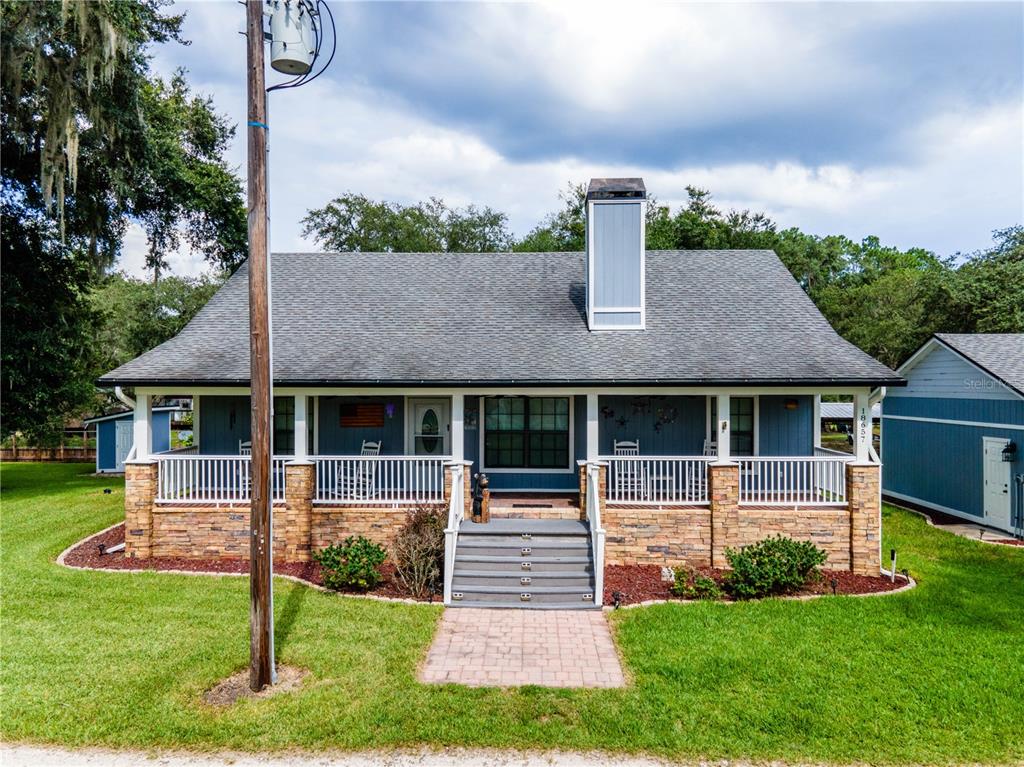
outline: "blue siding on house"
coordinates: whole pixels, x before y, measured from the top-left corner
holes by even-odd
[[[249,441],[251,421],[250,400],[248,396],[203,395],[199,411],[200,427],[200,453],[214,455],[238,455],[240,441]]]
[[[706,435],[706,396],[646,396],[608,395],[599,397],[599,454],[612,456],[615,440],[639,440],[641,454],[665,456],[678,455],[701,455]]]
[[[790,396],[778,395],[760,395],[759,400],[759,439],[758,454],[764,456],[799,456],[812,454],[814,442],[813,407],[813,397],[809,395]],[[793,400],[797,402],[797,409],[787,410],[784,403]]]
[[[319,455],[359,455],[363,441],[382,441],[381,455],[405,455],[405,428],[404,424],[405,402],[403,396],[329,397],[321,396],[319,402]],[[340,422],[342,404],[377,403],[386,406],[392,404],[394,412],[390,418],[385,414],[384,427],[341,427]]]
[[[153,413],[152,422],[152,448],[153,452],[163,452],[170,449],[170,423],[172,411],[163,411]]]
[[[601,309],[639,307],[641,298],[641,246],[640,229],[644,208],[642,202],[593,204],[594,262],[594,308]]]
[[[967,362],[959,355],[942,346],[937,345],[905,374],[909,384],[905,387],[894,387],[889,389],[886,400],[915,397],[931,397],[975,399],[1014,400],[1020,398],[994,379]]]
[[[887,396],[883,403],[883,412],[885,416],[909,416],[923,418],[936,418],[977,422],[1024,425],[1024,399],[1008,400],[921,397],[901,397],[893,399]]]

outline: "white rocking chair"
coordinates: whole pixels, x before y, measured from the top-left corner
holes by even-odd
[[[614,486],[619,497],[629,500],[640,500],[646,498],[648,490],[648,485],[645,468],[641,461],[624,460],[615,462]],[[640,456],[639,440],[614,440],[613,445],[613,454],[617,457],[636,457]]]
[[[364,500],[371,498],[377,493],[376,476],[378,465],[378,461],[356,461],[355,472],[346,472],[345,467],[350,466],[350,462],[340,461],[337,466],[335,476],[335,494],[340,497]],[[375,442],[363,440],[361,447],[360,457],[379,457],[382,441]]]
[[[240,440],[239,443],[239,455],[252,455],[252,445],[251,440],[244,441]]]
[[[705,439],[703,445],[702,455],[706,457],[713,457],[717,456],[717,442],[710,442]]]

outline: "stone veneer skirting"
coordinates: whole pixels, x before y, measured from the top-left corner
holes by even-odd
[[[878,574],[880,565],[880,526],[879,465],[847,464],[847,506],[836,508],[743,507],[738,504],[738,467],[734,464],[712,464],[709,471],[709,505],[701,507],[608,506],[604,501],[606,468],[601,466],[598,485],[603,527],[606,532],[605,562],[609,564],[633,564],[725,566],[725,549],[744,546],[777,534],[814,542],[828,553],[827,566],[863,574]],[[152,463],[136,463],[126,466],[126,556],[133,557],[249,558],[249,510],[247,505],[221,507],[155,504],[156,466]],[[329,506],[312,504],[314,466],[310,462],[287,465],[286,503],[274,505],[274,559],[289,561],[309,561],[313,552],[359,534],[389,548],[412,506]],[[573,511],[557,509],[557,516]]]
[[[153,510],[152,557],[215,558],[249,558],[249,507],[242,505],[232,507],[156,505]],[[312,511],[309,529],[310,546],[305,551],[315,551],[339,542],[350,536],[363,536],[386,547],[390,546],[397,531],[404,522],[409,508],[353,507],[328,507],[314,506]],[[305,561],[310,557],[287,552],[289,524],[287,509],[282,505],[275,505],[273,515],[273,552],[276,561]]]
[[[695,566],[712,566],[712,542],[711,511],[709,507],[668,507],[659,509],[608,506],[604,511],[603,521],[606,532],[605,563],[622,565],[645,564],[662,565],[684,563]],[[811,540],[828,554],[827,567],[838,569],[850,569],[850,514],[846,508],[813,508],[794,510],[790,508],[740,508],[734,512],[734,525],[722,547],[737,548],[779,534],[799,540]]]

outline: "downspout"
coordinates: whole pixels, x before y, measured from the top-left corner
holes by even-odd
[[[115,386],[114,393],[118,400],[119,400],[134,412],[136,406],[136,401],[124,393],[123,389],[119,386]],[[134,441],[131,448],[124,461],[127,462],[135,459],[136,455],[136,447]],[[98,449],[97,451],[97,458],[98,456]]]
[[[124,393],[123,389],[119,386],[114,386],[114,393],[118,400],[119,400],[129,408],[134,411],[136,404],[135,400]]]

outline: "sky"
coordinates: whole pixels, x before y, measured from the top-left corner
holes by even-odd
[[[486,205],[506,213],[513,233],[523,235],[559,204],[558,195],[568,184],[602,176],[642,176],[650,193],[674,209],[685,200],[687,184],[709,189],[719,207],[765,211],[782,226],[818,234],[875,235],[888,245],[924,247],[943,255],[974,251],[990,244],[992,230],[1024,222],[1024,3],[643,3],[402,3],[329,1],[337,26],[338,52],[328,72],[306,87],[269,94],[271,248],[276,251],[319,249],[301,233],[301,217],[345,191],[406,204],[436,196],[455,206]],[[240,126],[227,160],[245,177],[245,73],[244,8],[234,0],[175,3],[174,11],[187,13],[183,34],[191,45],[167,44],[153,48],[153,70],[166,76],[183,66],[195,91],[212,97],[216,109]],[[127,235],[119,267],[141,277],[146,237],[135,225]],[[184,249],[168,258],[173,273],[193,276],[207,268],[201,254]],[[268,69],[268,85],[286,79]]]

